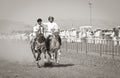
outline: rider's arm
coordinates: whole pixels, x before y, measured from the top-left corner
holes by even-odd
[[[55,23],[54,27],[55,31],[53,31],[59,34],[60,30],[59,26]]]
[[[44,32],[46,32],[48,29],[48,23],[43,23],[44,28]]]

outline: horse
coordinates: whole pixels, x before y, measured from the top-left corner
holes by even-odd
[[[41,32],[39,35],[38,33],[35,39],[34,37],[30,43],[31,44],[31,48],[33,56],[34,57],[36,62],[37,62],[37,66],[41,67],[39,65],[39,60],[41,60],[41,56],[40,58],[42,52],[44,55],[45,60],[46,58],[46,49],[45,38],[43,34]],[[37,56],[36,54],[37,52]]]
[[[58,63],[59,60],[58,55],[60,56],[61,52],[60,54],[61,51],[60,50],[61,43],[60,45],[59,39],[59,35],[53,34],[51,35],[50,35],[47,41],[47,45],[46,46],[50,48],[48,49],[47,50],[48,54],[50,57],[50,59],[54,60],[55,63]],[[48,43],[49,43],[49,44],[48,45]]]

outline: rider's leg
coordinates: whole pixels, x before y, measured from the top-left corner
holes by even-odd
[[[62,44],[61,37],[58,35],[58,39],[61,46]]]

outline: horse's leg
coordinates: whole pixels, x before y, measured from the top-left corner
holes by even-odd
[[[35,39],[33,39],[31,44],[31,48],[32,50],[33,56],[35,59],[36,62],[37,58],[35,54],[37,51],[35,49]]]
[[[61,54],[61,50],[59,48],[57,52],[58,52],[57,60],[59,61],[60,59]]]
[[[44,59],[46,59],[46,51],[42,52],[44,53]]]
[[[58,63],[58,52],[57,51],[59,50],[56,50],[54,54],[55,54],[54,58],[55,56],[55,63]]]
[[[48,53],[50,60],[51,58],[51,56],[50,51],[47,50],[47,55]]]
[[[32,45],[31,48],[33,56],[35,59],[36,60],[35,50],[34,49]]]
[[[36,63],[38,68],[42,67],[39,65],[39,60],[41,59],[40,54],[41,56],[41,51],[39,51],[37,56]]]
[[[54,60],[54,53],[49,54],[51,55],[51,59]]]
[[[41,56],[41,50],[39,48],[38,52],[39,50],[38,55],[36,61],[37,61],[41,60],[40,54]]]
[[[44,61],[46,61],[46,57],[47,59],[46,54],[46,50],[44,50],[41,52],[45,55],[43,55],[44,57]]]
[[[58,49],[58,54],[60,57],[61,53],[61,49]]]

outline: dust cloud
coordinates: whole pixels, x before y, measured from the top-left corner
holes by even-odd
[[[24,41],[20,40],[22,41],[18,40],[20,41],[12,40],[0,40],[0,60],[7,60],[13,62],[25,62],[23,63],[29,62],[33,62],[34,60],[30,47],[30,45],[28,41]]]

